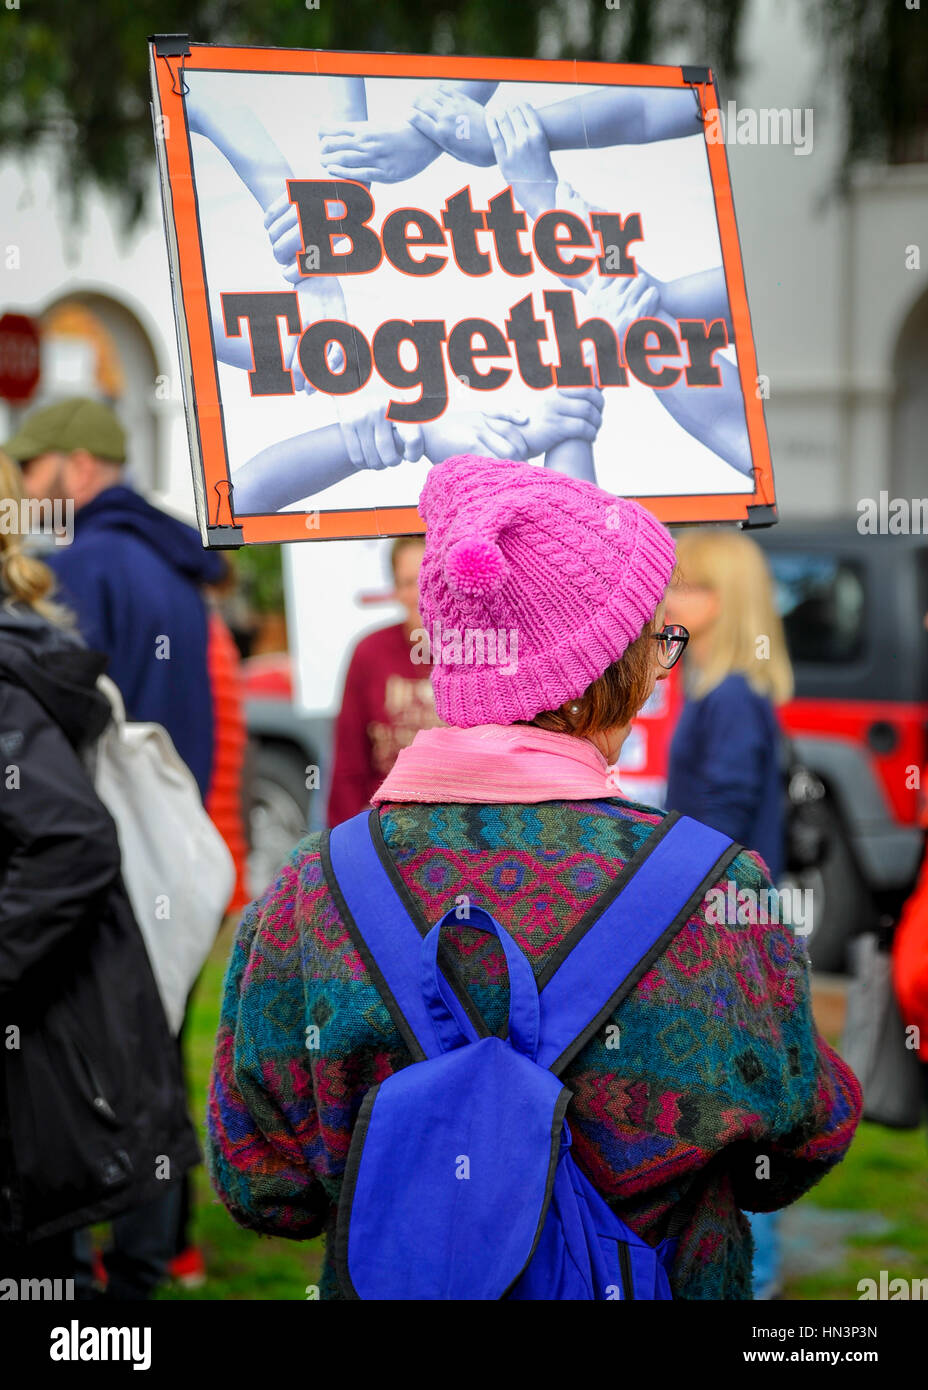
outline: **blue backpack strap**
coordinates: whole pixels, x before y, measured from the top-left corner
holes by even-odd
[[[506,961],[510,995],[508,1037],[513,1048],[534,1062],[539,1042],[540,1000],[531,963],[502,925],[485,909],[475,905],[469,909],[468,924],[473,928],[485,931],[498,939]],[[443,1051],[451,1051],[473,1040],[459,1030],[453,1008],[454,1003],[438,965],[437,956],[443,926],[454,918],[455,909],[451,908],[425,936],[422,948],[422,991]]]
[[[536,1061],[559,1076],[626,997],[671,942],[742,847],[727,836],[699,822],[672,812],[626,865],[603,896],[547,964],[538,982],[541,999],[541,1038]]]
[[[321,849],[323,868],[329,889],[358,951],[415,1062],[441,1055],[442,1047],[431,1015],[423,997],[421,967],[422,941],[430,927],[406,890],[386,850],[377,810],[359,813],[324,836]],[[448,957],[446,948],[438,949],[443,996],[460,1030],[470,1042],[489,1035],[485,1024]]]

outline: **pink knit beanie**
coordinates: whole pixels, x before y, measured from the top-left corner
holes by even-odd
[[[433,689],[439,718],[460,728],[527,720],[579,696],[618,659],[655,614],[675,564],[675,545],[667,529],[643,506],[539,465],[461,455],[431,467],[418,507],[427,525],[426,547],[420,574],[420,609],[431,645]]]

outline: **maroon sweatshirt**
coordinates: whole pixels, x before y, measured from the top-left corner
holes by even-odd
[[[391,769],[399,750],[409,745],[418,730],[438,725],[430,677],[430,665],[411,661],[413,647],[402,623],[375,631],[361,639],[354,652],[346,676],[342,705],[335,727],[332,777],[328,805],[328,823],[331,828],[369,805],[370,797]]]

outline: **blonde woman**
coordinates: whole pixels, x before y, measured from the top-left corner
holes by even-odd
[[[709,529],[684,534],[677,543],[679,581],[668,592],[667,617],[690,631],[685,670],[687,699],[671,744],[666,806],[707,823],[756,851],[765,862],[774,885],[784,870],[784,831],[779,729],[774,707],[792,696],[793,680],[782,625],[775,608],[772,583],[764,555],[755,542],[739,531]],[[765,1301],[781,1295],[779,1212],[752,1214],[754,1297]]]
[[[73,1278],[78,1274],[72,1237],[75,1230],[162,1197],[158,1156],[169,1155],[172,1187],[198,1158],[196,1135],[188,1117],[179,1063],[138,927],[122,883],[120,853],[114,822],[97,796],[83,756],[110,719],[110,703],[95,687],[106,658],[84,647],[52,600],[53,577],[48,567],[24,551],[21,536],[0,529],[0,1010],[9,1040],[0,1053],[0,1278]],[[8,456],[0,452],[0,503],[21,501],[19,472]],[[112,1297],[139,1297],[120,1280],[117,1249],[108,1265]]]
[[[668,591],[667,620],[684,625],[691,634],[684,665],[687,700],[671,745],[666,805],[728,834],[761,855],[775,884],[782,873],[784,856],[779,733],[775,707],[792,697],[793,679],[782,626],[774,604],[772,580],[763,553],[754,541],[737,530],[708,529],[683,534],[676,543],[680,578]]]

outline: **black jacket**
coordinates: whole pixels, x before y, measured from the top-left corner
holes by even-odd
[[[97,796],[81,755],[109,720],[109,704],[94,686],[106,660],[20,605],[0,605],[0,1235],[29,1242],[113,1216],[169,1191],[169,1183],[200,1160],[197,1139],[189,1117],[176,1043],[170,1034],[145,947],[123,884],[115,823]]]

